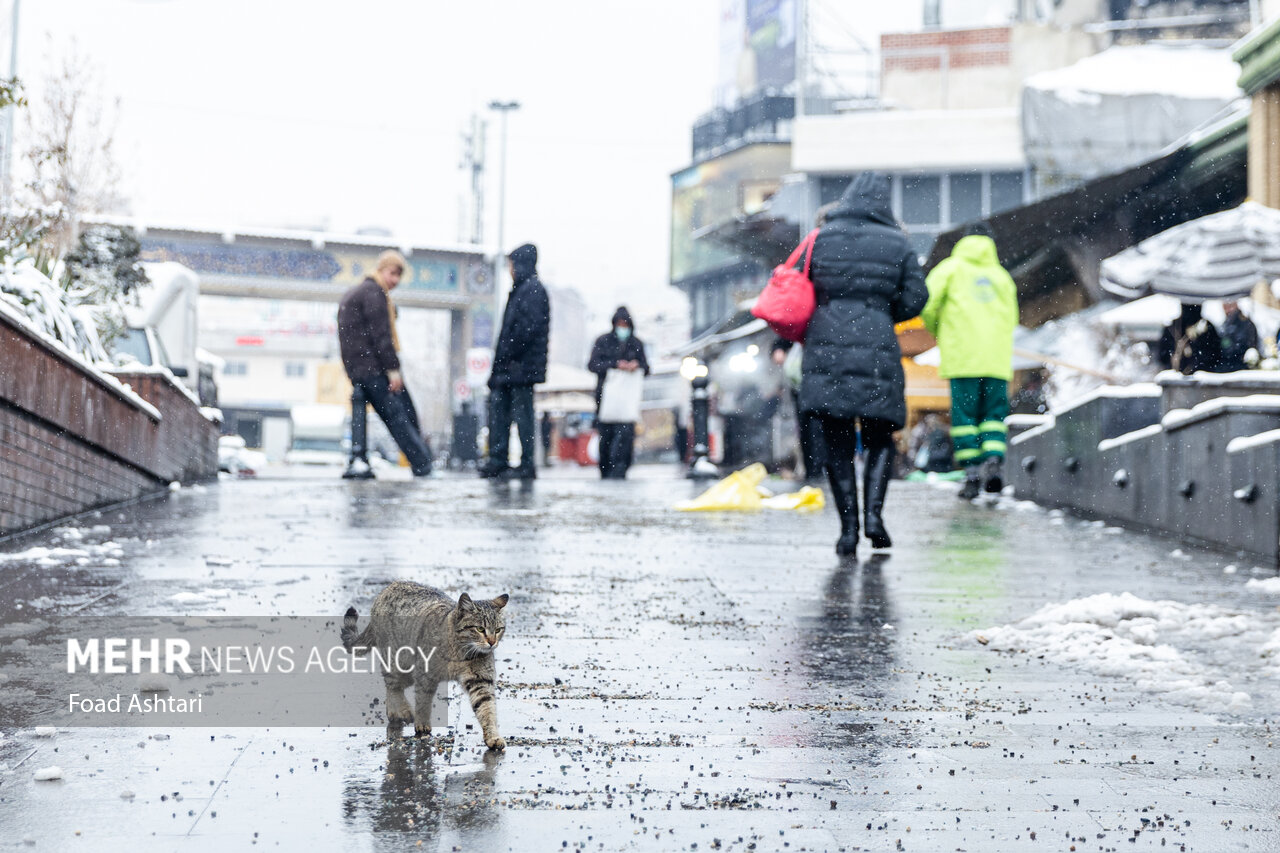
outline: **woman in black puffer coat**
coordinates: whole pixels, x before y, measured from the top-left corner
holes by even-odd
[[[828,449],[828,476],[842,525],[836,553],[845,556],[855,555],[859,532],[858,503],[854,462],[858,425],[867,455],[864,476],[865,530],[873,548],[888,548],[892,544],[881,517],[895,454],[893,432],[905,426],[905,380],[894,325],[919,315],[929,296],[916,254],[892,214],[889,177],[869,172],[857,176],[828,215],[813,248],[811,275],[818,303],[806,334],[799,408],[820,417]]]

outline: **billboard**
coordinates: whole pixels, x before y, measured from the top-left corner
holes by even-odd
[[[711,241],[693,238],[700,229],[729,222],[739,216],[756,212],[780,185],[781,177],[791,171],[790,145],[786,143],[761,143],[746,147],[676,173],[673,177],[671,263],[671,282],[678,282],[695,275],[727,266],[739,260],[738,254]]]
[[[782,89],[794,81],[796,73],[797,0],[723,0],[721,10],[719,91],[722,106],[731,106],[740,99],[764,89]]]

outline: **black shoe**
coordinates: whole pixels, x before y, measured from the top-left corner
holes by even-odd
[[[979,496],[981,488],[980,481],[975,477],[966,477],[961,489],[958,494],[958,499],[971,501]]]
[[[363,459],[352,459],[342,475],[342,479],[355,480],[365,480],[376,479],[375,475],[368,461]]]
[[[998,495],[1003,489],[1003,481],[1001,467],[1001,460],[995,457],[989,457],[982,466],[983,487],[985,492]]]
[[[510,469],[509,478],[524,481],[533,480],[537,478],[537,471],[535,466],[522,467]]]
[[[479,477],[485,479],[491,479],[498,478],[508,470],[507,466],[500,465],[489,459],[478,465],[476,470]]]

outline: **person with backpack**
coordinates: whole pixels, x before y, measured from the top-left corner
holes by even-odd
[[[1016,284],[999,262],[992,233],[980,222],[968,228],[948,258],[939,263],[927,276],[929,299],[921,315],[927,330],[937,339],[941,357],[939,375],[950,380],[951,402],[951,436],[956,463],[966,471],[959,497],[970,501],[983,490],[998,494],[1003,488],[1002,464],[1006,453],[1007,429],[1005,421],[1009,413],[1008,383],[1012,378],[1013,335],[1018,319]]]

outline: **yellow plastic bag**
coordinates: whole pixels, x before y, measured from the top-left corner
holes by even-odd
[[[756,463],[741,470],[732,473],[712,486],[696,499],[678,502],[674,508],[681,511],[759,510],[764,503],[757,490],[767,473],[764,464]]]
[[[825,505],[825,499],[824,494],[821,490],[811,486],[804,486],[798,491],[779,495],[764,499],[762,503],[765,508],[781,510],[806,511],[814,511],[823,509]]]
[[[823,509],[825,502],[822,490],[808,486],[792,493],[772,495],[761,484],[767,474],[765,467],[758,462],[724,478],[695,499],[678,503],[675,508],[681,511],[735,511],[769,509],[806,511]]]

